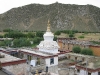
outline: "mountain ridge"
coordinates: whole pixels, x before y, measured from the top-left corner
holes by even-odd
[[[41,31],[45,31],[47,26],[47,20],[50,19],[51,29],[52,30],[54,31],[59,30],[76,30],[81,31],[96,32],[100,32],[100,8],[90,5],[82,5],[66,4],[59,3],[55,3],[48,5],[36,4],[32,4],[16,8],[14,8],[2,14],[0,14],[0,26],[1,26],[0,30],[2,31],[4,29],[8,29],[6,28],[19,30],[23,31],[27,30],[28,31],[36,31],[40,30]]]

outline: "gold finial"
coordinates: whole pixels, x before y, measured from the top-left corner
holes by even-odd
[[[50,32],[50,21],[48,20],[47,28],[47,32]]]
[[[36,70],[36,74],[34,75],[39,75],[38,72],[38,70]]]

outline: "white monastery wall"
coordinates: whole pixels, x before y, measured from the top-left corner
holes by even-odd
[[[50,64],[50,58],[45,59],[46,65],[47,66],[49,67],[52,66],[58,65],[58,57],[54,57],[54,64]]]

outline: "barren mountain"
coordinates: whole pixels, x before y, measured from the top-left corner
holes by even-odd
[[[83,31],[96,32],[100,32],[100,8],[97,7],[92,5],[76,5],[66,4],[56,3],[52,3],[54,4],[46,5],[36,4],[32,4],[16,8],[14,8],[2,14],[0,14],[0,30],[11,28],[9,29],[15,29],[25,31],[23,30],[33,31],[42,30],[40,31],[45,31],[47,26],[47,20],[50,19],[51,28],[53,31],[58,30],[74,30]]]

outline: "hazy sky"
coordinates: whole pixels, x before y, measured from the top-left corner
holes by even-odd
[[[100,8],[100,0],[0,0],[0,14],[5,12],[11,9],[12,8],[13,8],[17,7],[22,6],[33,3],[45,4],[49,4],[57,2],[67,4],[75,4],[84,5],[89,4],[97,6]]]

